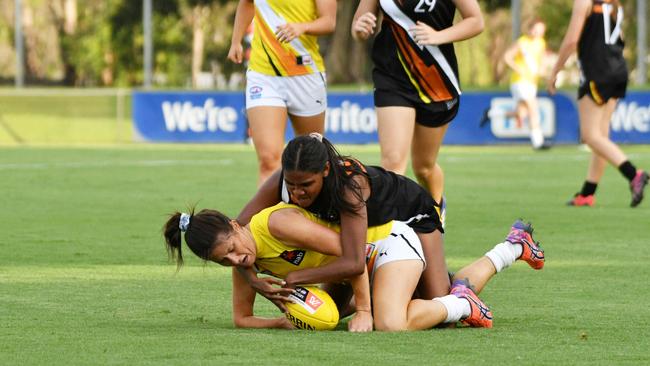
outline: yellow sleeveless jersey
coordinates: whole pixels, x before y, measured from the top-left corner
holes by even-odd
[[[323,60],[319,52],[319,48],[316,36],[304,34],[288,43],[282,43],[278,41],[275,35],[278,26],[287,23],[299,23],[310,22],[318,18],[317,8],[314,0],[255,0],[254,32],[249,63],[249,68],[254,71],[271,76],[295,76],[325,71]]]
[[[283,278],[290,272],[307,268],[319,267],[329,263],[338,257],[326,255],[311,250],[289,246],[276,239],[269,231],[268,223],[270,215],[275,211],[289,208],[298,210],[308,219],[340,233],[340,226],[319,219],[313,214],[295,205],[284,203],[280,203],[265,209],[252,217],[250,224],[250,229],[255,240],[257,251],[255,265],[259,272]],[[385,238],[390,234],[392,227],[392,221],[382,225],[368,228],[367,235],[367,243],[371,243]]]
[[[519,38],[517,42],[519,43],[520,51],[515,57],[514,61],[520,70],[525,70],[521,73],[515,71],[512,74],[511,83],[526,82],[537,84],[539,76],[541,72],[541,63],[546,47],[545,39],[540,38],[536,39],[525,35]]]

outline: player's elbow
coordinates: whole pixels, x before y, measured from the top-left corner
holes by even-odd
[[[245,323],[242,319],[238,318],[234,318],[233,320],[233,324],[235,328],[246,328]]]
[[[349,260],[344,262],[341,271],[344,275],[343,278],[351,278],[363,274],[365,268],[365,264],[363,260],[359,261],[360,260]]]
[[[336,27],[336,17],[334,16],[329,16],[331,17],[326,17],[325,26],[325,30],[324,28],[325,33],[329,34],[334,32]]]
[[[578,41],[580,40],[571,38],[572,39],[567,39],[565,43],[565,47],[569,53],[573,53],[577,48],[578,45]]]
[[[483,18],[482,15],[480,15],[476,17],[475,16],[473,29],[474,33],[474,37],[475,36],[479,34],[482,33],[485,27],[485,23]]]
[[[234,316],[233,319],[233,324],[235,328],[249,328],[250,326],[245,316]]]

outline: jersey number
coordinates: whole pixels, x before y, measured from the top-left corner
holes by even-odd
[[[421,13],[430,12],[432,11],[436,4],[437,0],[419,0],[419,1],[415,8],[415,12],[417,13]],[[424,10],[424,6],[428,6],[428,10]]]

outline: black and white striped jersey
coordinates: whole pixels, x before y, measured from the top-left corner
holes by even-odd
[[[373,74],[380,73],[382,77],[374,80],[387,85],[375,85],[376,89],[396,90],[416,95],[425,103],[443,102],[455,99],[461,92],[458,74],[458,66],[453,44],[418,46],[409,31],[418,21],[422,22],[439,31],[452,26],[456,8],[452,0],[380,0],[379,4],[383,15],[381,29],[374,42],[372,56],[375,67]]]

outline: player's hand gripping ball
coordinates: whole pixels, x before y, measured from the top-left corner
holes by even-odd
[[[286,316],[297,329],[312,330],[332,330],[337,326],[339,319],[339,314],[336,305],[331,297],[323,290],[314,286],[307,286],[305,287],[296,287],[294,293],[289,296],[294,302],[289,302],[285,303],[287,309]]]

